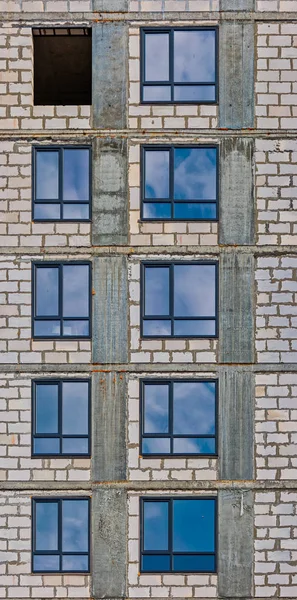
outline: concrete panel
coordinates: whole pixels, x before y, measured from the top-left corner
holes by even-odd
[[[249,254],[243,254],[235,251],[231,253],[222,253],[220,259],[220,292],[219,296],[220,300],[219,317],[219,362],[224,363],[254,363],[254,257]]]
[[[249,139],[235,138],[226,138],[222,140],[220,151],[220,208],[219,231],[219,243],[224,244],[251,245],[255,243],[255,211],[253,187],[253,169],[254,141]]]
[[[254,476],[254,394],[255,384],[253,372],[245,371],[238,368],[227,367],[220,373],[219,387],[219,479],[226,480],[252,480]]]
[[[128,245],[128,207],[127,162],[127,140],[120,139],[98,138],[93,141],[93,207],[92,230],[92,245]]]
[[[125,490],[105,489],[94,489],[92,497],[92,542],[91,595],[94,600],[105,598],[121,598],[125,597],[126,589],[126,567],[127,559],[126,555],[127,539],[126,525],[127,517],[127,495]]]
[[[93,11],[106,12],[124,12],[128,11],[128,0],[93,0]]]
[[[253,492],[245,490],[230,490],[220,490],[218,493],[218,540],[219,544],[218,553],[218,594],[219,598],[229,599],[242,598],[247,599],[253,596],[252,590],[253,586]]]
[[[219,69],[220,67],[219,82],[219,127],[239,129],[243,128],[254,127],[254,24],[250,23],[241,23],[232,21],[221,22],[220,32]]]
[[[92,472],[92,481],[117,481],[126,479],[126,426],[125,422],[127,389],[127,378],[126,374],[113,372],[107,373],[93,373],[92,421],[93,425]]]
[[[116,363],[128,363],[128,287],[127,258],[124,256],[111,256],[109,257],[96,257],[94,260],[94,290],[95,294],[93,328],[92,345],[93,363]]]
[[[255,9],[255,0],[221,0],[220,5],[220,10],[225,11],[251,11]]]
[[[93,122],[93,128],[104,129],[121,129],[126,127],[127,117],[127,92],[128,70],[128,24],[123,22],[110,23],[97,23],[93,26],[92,37],[92,54],[93,58],[92,73]]]

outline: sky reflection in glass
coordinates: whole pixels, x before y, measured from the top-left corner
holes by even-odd
[[[63,184],[63,196],[64,200],[73,201],[89,201],[89,149],[64,149],[63,165],[64,169]]]
[[[36,387],[36,433],[42,434],[51,433],[58,433],[58,386],[55,384],[38,384]]]
[[[58,170],[59,166],[59,155],[58,151],[40,151],[36,153],[36,200],[58,200],[59,194],[59,174]]]
[[[144,545],[143,543],[144,550],[150,550],[159,551],[168,550],[168,502],[157,502],[144,502],[143,510],[144,524]]]

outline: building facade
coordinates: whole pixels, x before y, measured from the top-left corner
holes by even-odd
[[[121,599],[172,598],[256,599],[297,597],[297,144],[297,0],[0,0],[0,453],[0,598]]]

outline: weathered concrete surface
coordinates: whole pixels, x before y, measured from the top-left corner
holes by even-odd
[[[110,364],[124,363],[128,362],[128,287],[127,258],[124,256],[112,256],[110,257],[96,257],[94,260],[94,288],[95,296],[93,325],[92,348],[92,363]]]
[[[255,9],[255,0],[220,0],[220,10],[231,11],[237,11],[241,10],[246,11],[251,11]]]
[[[219,490],[218,495],[218,541],[219,545],[218,552],[218,597],[227,599],[242,598],[246,599],[252,597],[253,579],[253,492],[245,490]]]
[[[128,195],[127,172],[128,168],[127,163],[127,140],[111,138],[98,138],[93,141],[93,208],[92,231],[92,245],[128,245]]]
[[[254,398],[255,378],[252,372],[242,370],[241,368],[227,367],[220,373],[219,387],[219,479],[224,480],[252,480],[254,476]]]
[[[93,11],[114,12],[123,12],[128,11],[128,0],[93,0]]]
[[[94,600],[104,598],[121,598],[125,597],[126,589],[126,567],[127,559],[126,555],[127,539],[126,525],[127,515],[127,494],[125,490],[100,488],[93,491],[92,498],[92,550],[91,559],[92,563],[91,572],[91,595]]]
[[[127,377],[125,373],[119,373],[115,372],[105,373],[93,373],[92,398],[92,421],[93,425],[92,448],[92,481],[117,481],[126,479],[126,426],[125,422],[127,389]]]
[[[233,21],[222,22],[220,27],[219,60],[219,127],[239,129],[243,128],[254,127],[254,24],[250,23],[241,23]]]
[[[219,362],[224,363],[249,363],[254,362],[254,257],[250,254],[242,254],[234,252],[233,254],[226,253],[221,255],[220,260],[220,270],[219,315]]]
[[[220,148],[220,207],[219,230],[219,244],[225,244],[250,245],[254,244],[255,238],[255,211],[253,177],[254,141],[249,139],[237,138],[226,138],[222,140]]]
[[[127,101],[128,61],[128,24],[123,22],[110,23],[97,23],[93,26],[92,35],[92,53],[93,59],[92,72],[93,124],[93,128],[104,129],[110,129],[125,128],[127,123]]]

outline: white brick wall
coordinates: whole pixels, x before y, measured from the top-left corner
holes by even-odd
[[[31,497],[46,496],[32,491],[26,492],[1,492],[0,499],[1,518],[0,523],[0,597],[23,600],[30,598],[38,600],[45,598],[65,598],[69,600],[90,598],[90,579],[88,575],[78,574],[63,575],[59,574],[31,574]],[[59,497],[59,493],[47,493],[47,496]],[[80,494],[76,493],[75,496],[81,495],[86,497],[86,494]]]
[[[219,0],[129,0],[129,11],[141,12],[168,11],[172,12],[177,11],[215,11],[219,10]]]
[[[203,574],[191,574],[187,575],[179,574],[140,574],[139,557],[139,501],[140,493],[128,493],[128,589],[128,598],[199,598],[204,599],[217,597],[217,575]],[[161,491],[153,494],[148,494],[151,498],[153,495],[160,496],[165,494]],[[186,492],[188,497],[193,493]],[[174,491],[170,496],[176,495]],[[200,495],[196,491],[195,496]],[[179,491],[178,496],[182,495]],[[145,493],[140,495],[144,497]]]
[[[260,374],[256,376],[256,407],[255,411],[256,445],[256,463],[257,479],[276,480],[297,479],[297,373],[270,373],[268,374]]]
[[[292,11],[292,12],[297,11],[297,0],[257,0],[257,11],[275,11],[279,12]]]
[[[141,339],[140,334],[140,260],[156,260],[155,256],[131,257],[128,271],[129,283],[130,317],[130,362],[175,363],[205,363],[216,362],[217,358],[216,352],[217,348],[217,339]],[[168,260],[168,256],[158,254],[157,260]],[[171,254],[170,259],[174,260],[180,258]],[[196,256],[190,257],[188,255],[187,260],[195,260]]]
[[[279,492],[259,492],[255,494],[255,529],[256,533],[255,544],[255,597],[267,598],[278,597],[297,598],[297,579],[296,575],[297,515],[296,510],[297,504],[297,494],[289,491]]]
[[[34,12],[73,12],[92,11],[92,0],[0,0],[0,11],[7,12],[23,12],[27,13]]]
[[[218,107],[215,105],[199,105],[195,104],[175,105],[171,104],[165,105],[140,105],[140,25],[151,26],[156,25],[156,22],[139,24],[137,27],[131,26],[129,32],[129,127],[133,129],[194,129],[215,128],[217,125],[217,113]],[[179,26],[188,25],[189,23],[179,22],[175,24]],[[217,23],[212,22],[207,25],[213,25]],[[169,25],[165,21],[162,25]],[[201,23],[195,23],[196,26]]]

